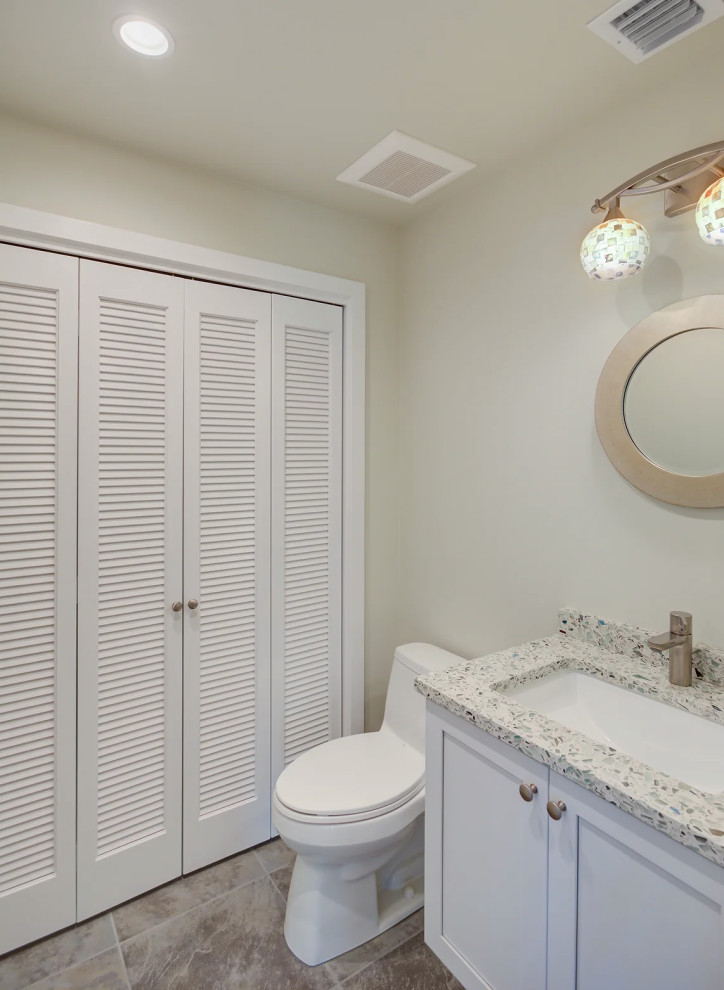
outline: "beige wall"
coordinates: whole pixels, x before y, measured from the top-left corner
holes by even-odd
[[[591,283],[580,268],[577,248],[594,221],[588,209],[593,199],[648,165],[678,152],[724,137],[721,114],[713,112],[724,78],[719,60],[697,66],[666,90],[630,102],[529,161],[447,203],[406,228],[403,241],[402,317],[400,363],[401,640],[426,639],[471,657],[553,632],[559,606],[570,606],[663,631],[671,608],[693,611],[696,638],[724,648],[724,511],[675,508],[651,499],[628,485],[607,460],[594,431],[593,402],[598,376],[612,347],[635,322],[659,307],[699,293],[724,293],[724,252],[702,244],[691,213],[672,221],[663,217],[663,196],[623,203],[650,230],[653,254],[643,274],[618,284]]]
[[[578,244],[593,221],[587,209],[593,198],[641,168],[680,150],[724,136],[710,108],[724,81],[724,71],[714,65],[696,66],[666,91],[639,98],[512,170],[434,208],[400,234],[391,227],[0,116],[0,200],[363,281],[368,289],[366,677],[367,725],[374,728],[380,720],[394,643],[423,638],[472,656],[551,632],[557,607],[567,605],[662,629],[670,607],[694,611],[697,637],[724,648],[721,590],[724,569],[724,510],[686,510],[663,505],[631,488],[609,464],[594,433],[593,400],[597,378],[610,350],[631,325],[656,308],[695,293],[724,292],[724,254],[701,244],[690,216],[666,221],[659,196],[638,201],[629,210],[650,228],[654,253],[643,275],[616,285],[594,284],[579,270]],[[403,303],[398,356],[398,300]]]
[[[374,728],[380,719],[395,634],[397,572],[396,431],[397,413],[397,232],[388,226],[118,150],[7,117],[0,117],[0,201],[159,236],[365,282],[367,286],[367,373],[366,702],[368,724]]]

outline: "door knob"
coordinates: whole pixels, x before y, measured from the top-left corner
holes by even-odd
[[[551,818],[557,821],[561,819],[563,814],[566,810],[566,804],[562,801],[549,801],[546,806],[546,810]]]
[[[521,783],[519,790],[520,795],[524,801],[531,802],[538,791],[537,785],[533,783],[529,784]]]
[[[173,612],[178,612],[182,611],[183,607],[183,602],[179,601],[175,601],[177,602],[173,602],[171,607]]]
[[[198,608],[199,602],[197,599],[190,599],[187,604],[188,604],[189,609],[194,609]]]

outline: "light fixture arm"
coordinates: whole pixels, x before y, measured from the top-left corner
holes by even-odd
[[[638,174],[617,187],[605,196],[595,200],[591,208],[591,213],[604,212],[612,201],[617,201],[619,197],[633,195],[644,195],[669,189],[676,190],[685,183],[708,170],[717,175],[724,175],[724,170],[716,166],[724,157],[724,140],[696,148],[663,161]],[[668,178],[666,172],[689,162],[697,163],[690,170],[682,174]],[[648,180],[654,180],[649,185],[641,185]]]
[[[607,205],[609,206],[606,214],[605,221],[620,219],[624,219],[624,215],[620,208],[620,198],[617,196],[611,198]]]

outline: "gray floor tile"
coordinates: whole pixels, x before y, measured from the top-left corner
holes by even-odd
[[[253,852],[246,852],[166,885],[112,910],[119,939],[125,940],[229,891],[264,875],[264,870]]]
[[[286,901],[287,898],[293,870],[293,864],[270,873],[269,875]]]
[[[381,959],[346,980],[341,986],[346,990],[463,990],[462,986],[424,943],[421,932]]]
[[[335,982],[340,982],[391,952],[417,934],[422,931],[424,923],[424,914],[422,908],[410,916],[370,941],[330,961],[326,965]]]
[[[281,838],[277,838],[264,845],[257,847],[255,851],[265,869],[270,873],[283,867],[291,865],[294,861],[295,855],[286,845]]]
[[[271,880],[266,877],[238,888],[211,902],[122,943],[122,949],[132,990],[273,990],[329,990],[333,981],[324,967],[308,968],[298,961],[287,948],[283,936],[284,903]]]
[[[125,967],[118,947],[106,951],[95,957],[34,984],[27,990],[129,990]]]
[[[106,914],[43,940],[23,949],[18,950],[0,959],[0,987],[4,990],[20,990],[68,967],[73,966],[117,944],[110,916]]]

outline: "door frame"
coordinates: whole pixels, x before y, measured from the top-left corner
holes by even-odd
[[[211,249],[0,202],[0,242],[199,279],[335,304],[344,309],[343,385],[342,604],[342,731],[344,735],[364,730],[364,535],[365,501],[365,283],[354,281]]]

